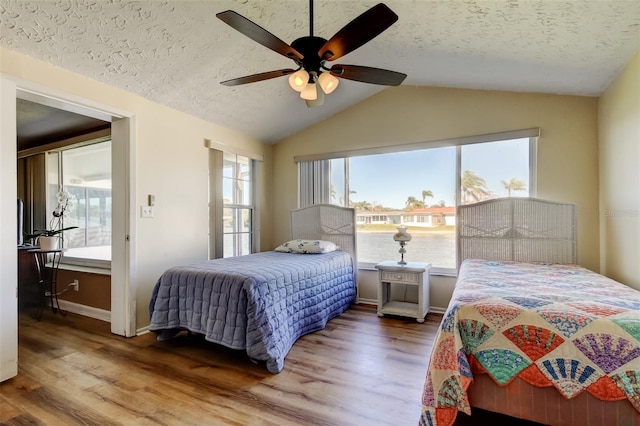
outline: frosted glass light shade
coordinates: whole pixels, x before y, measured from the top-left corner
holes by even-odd
[[[328,72],[323,72],[319,77],[318,82],[321,86],[322,90],[325,94],[329,94],[333,92],[337,87],[339,83],[339,79],[332,75]]]
[[[307,85],[302,91],[300,94],[300,98],[307,100],[316,100],[318,96],[316,84],[314,83],[310,83],[312,84],[307,84]]]
[[[309,79],[309,74],[304,69],[300,69],[294,73],[289,76],[289,83],[292,89],[298,92],[302,92],[308,85]]]
[[[316,82],[316,86],[317,98],[314,100],[305,100],[307,107],[315,107],[323,105],[325,95],[322,89],[319,90]]]

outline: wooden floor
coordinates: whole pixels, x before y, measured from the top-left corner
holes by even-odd
[[[325,329],[300,338],[287,356],[284,370],[278,375],[269,374],[264,365],[254,365],[243,352],[229,350],[186,334],[168,342],[158,342],[152,333],[132,338],[124,338],[110,334],[108,323],[70,314],[65,317],[46,311],[40,323],[23,314],[19,317],[19,375],[0,384],[0,422],[5,425],[350,425],[417,425],[421,408],[421,395],[428,359],[441,316],[429,314],[424,324],[401,318],[378,318],[373,307],[359,305],[330,321]],[[458,425],[474,424],[469,417],[459,416]]]

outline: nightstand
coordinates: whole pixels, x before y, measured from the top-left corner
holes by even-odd
[[[379,272],[378,303],[377,313],[380,318],[385,314],[416,318],[417,322],[423,323],[426,315],[429,309],[429,275],[431,267],[430,263],[409,262],[403,265],[400,264],[396,261],[386,261],[376,265]],[[391,285],[404,285],[417,286],[418,290],[418,302],[414,303],[403,301],[399,301],[391,300]]]

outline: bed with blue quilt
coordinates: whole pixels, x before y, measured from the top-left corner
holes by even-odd
[[[159,340],[168,338],[182,330],[203,335],[206,340],[234,349],[245,351],[253,362],[265,362],[270,373],[279,373],[283,369],[286,355],[299,337],[324,328],[328,321],[344,312],[356,300],[355,215],[354,210],[330,205],[315,205],[291,212],[292,240],[282,244],[276,250],[243,256],[197,262],[188,265],[173,267],[163,273],[154,288],[149,308],[151,319],[150,330],[158,334]]]

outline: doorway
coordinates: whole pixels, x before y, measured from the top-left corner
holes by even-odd
[[[128,337],[136,335],[134,279],[135,247],[130,235],[135,235],[135,189],[134,185],[135,167],[135,118],[132,113],[71,95],[57,92],[39,85],[21,80],[17,82],[0,75],[0,101],[3,123],[0,130],[0,191],[3,206],[0,212],[0,230],[2,235],[16,235],[17,225],[14,204],[17,197],[16,164],[17,155],[16,140],[16,105],[18,98],[110,122],[112,130],[112,246],[111,275],[112,279],[111,296],[111,331],[115,334]],[[13,239],[4,238],[0,242],[0,293],[3,328],[1,337],[3,349],[0,353],[0,380],[4,380],[17,374],[17,254]]]

